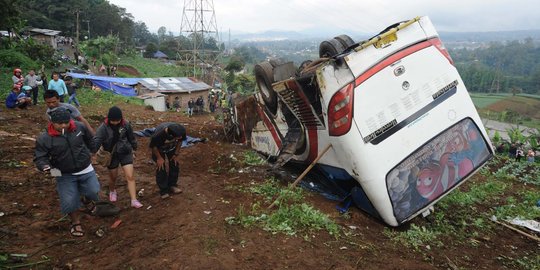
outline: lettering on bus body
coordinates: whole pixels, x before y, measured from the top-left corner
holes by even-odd
[[[463,180],[477,168],[485,163],[491,156],[489,148],[479,130],[472,120],[467,118],[458,123],[440,134],[412,154],[391,170],[386,177],[387,186],[396,218],[400,223],[445,193]]]
[[[253,148],[258,149],[266,153],[270,153],[275,154],[276,150],[274,146],[275,145],[270,142],[270,136],[269,132],[265,132],[262,134],[252,134],[252,138],[253,142],[256,146]]]

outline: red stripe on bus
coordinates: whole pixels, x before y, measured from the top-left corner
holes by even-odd
[[[309,129],[308,131],[307,129],[309,141],[309,148],[308,161],[310,162],[314,161],[317,157],[319,153],[318,152],[318,137],[317,130],[311,129]]]
[[[397,52],[383,60],[365,72],[355,79],[355,85],[358,86],[369,78],[377,73],[395,62],[412,54],[428,47],[433,46],[428,40],[423,42],[419,43]]]
[[[269,130],[278,148],[281,148],[282,144],[278,134],[274,126],[266,114],[260,106],[261,105],[257,106],[257,113],[258,111],[260,117],[263,121],[265,125]]]

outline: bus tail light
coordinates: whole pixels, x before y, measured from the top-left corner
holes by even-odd
[[[335,94],[330,101],[328,113],[329,135],[332,136],[340,136],[346,133],[350,130],[352,122],[353,104],[353,99],[354,87],[352,82],[342,89]]]
[[[442,43],[440,39],[438,38],[434,38],[429,40],[429,42],[435,47],[447,58],[450,63],[450,64],[454,65],[454,62],[451,57],[448,51]]]

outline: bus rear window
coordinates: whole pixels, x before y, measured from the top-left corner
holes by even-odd
[[[388,190],[396,219],[401,223],[458,184],[465,179],[476,169],[484,164],[491,156],[490,149],[475,123],[470,119],[465,119],[443,132],[421,147],[395,167],[387,174],[386,181]]]

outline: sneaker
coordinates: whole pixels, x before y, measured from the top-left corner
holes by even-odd
[[[135,199],[136,200],[131,200],[131,207],[136,208],[141,208],[143,206],[139,201]]]
[[[115,191],[110,191],[109,194],[109,198],[110,202],[116,202],[117,200],[117,192]]]
[[[170,195],[168,194],[162,194],[161,197],[162,199],[166,199],[170,197]]]
[[[171,192],[175,194],[183,193],[181,192],[183,191],[179,188],[174,186],[172,187],[171,188]]]

